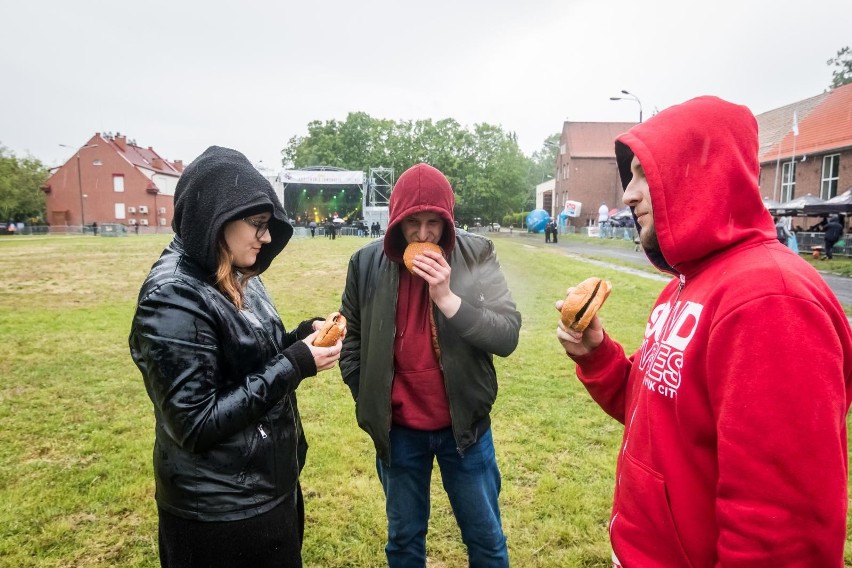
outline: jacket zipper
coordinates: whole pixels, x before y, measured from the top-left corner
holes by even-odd
[[[460,457],[464,458],[464,451],[461,447],[456,436],[454,425],[455,421],[453,417],[453,407],[452,400],[449,395],[450,392],[447,383],[446,375],[444,371],[443,358],[443,349],[440,344],[441,342],[441,324],[438,317],[435,313],[438,309],[430,300],[430,309],[433,310],[433,316],[435,323],[437,339],[441,355],[438,360],[438,364],[443,378],[444,389],[447,394],[447,399],[451,420],[451,429],[456,446],[456,450]],[[474,443],[476,443],[478,436],[478,430],[474,434]]]
[[[391,383],[389,387],[387,422],[386,426],[387,444],[387,450],[388,464],[390,464],[392,458],[390,444],[390,431],[392,427],[392,415],[393,411],[392,394],[393,383],[395,371],[393,359],[394,357],[393,348],[389,352],[391,360]],[[399,292],[399,265],[396,265],[396,280],[394,284],[394,297],[393,301],[394,309],[393,328],[391,336],[393,342],[395,342],[396,332],[396,314]]]
[[[237,478],[238,483],[243,484],[245,481],[248,474],[249,464],[254,455],[257,453],[257,446],[261,441],[256,441],[256,437],[254,435],[251,440],[245,467],[240,473]],[[261,437],[261,438],[266,439],[268,435],[263,428],[262,424],[258,423],[256,429]]]
[[[684,274],[679,274],[679,282],[678,289],[675,300],[675,304],[678,300],[681,292],[685,286],[686,280],[686,278]]]
[[[298,473],[300,469],[299,456],[299,448],[301,433],[297,423],[297,416],[295,408],[293,406],[292,399],[289,394],[286,397],[293,423],[295,436],[294,435],[295,450],[296,450],[295,454],[296,470],[297,474],[296,477],[298,482]]]

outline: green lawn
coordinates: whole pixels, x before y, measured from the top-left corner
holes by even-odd
[[[140,376],[128,355],[127,336],[139,286],[169,238],[164,236],[109,238],[52,236],[0,240],[0,470],[0,566],[78,567],[157,566],[156,523],[151,463],[154,418]],[[499,238],[494,243],[524,320],[520,345],[512,357],[496,360],[501,391],[493,414],[495,444],[503,476],[502,512],[513,564],[520,567],[610,566],[610,556],[606,530],[621,427],[591,402],[555,338],[556,314],[553,304],[569,286],[592,274],[611,279],[615,288],[602,312],[608,331],[629,349],[638,347],[648,310],[663,284],[566,258],[559,249],[525,245],[524,239]],[[381,488],[375,476],[372,444],[355,423],[352,399],[336,368],[304,382],[298,392],[310,450],[303,476],[307,513],[305,564],[312,567],[370,567],[383,565],[385,521]],[[294,240],[263,277],[288,328],[312,315],[326,315],[338,307],[348,256],[367,240],[350,237],[331,241],[323,238]],[[436,471],[428,546],[431,568],[465,566],[465,554]]]

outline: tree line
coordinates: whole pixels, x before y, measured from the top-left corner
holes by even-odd
[[[454,119],[401,121],[374,118],[363,112],[352,112],[343,120],[312,121],[308,124],[306,136],[293,136],[282,151],[282,163],[285,167],[332,166],[354,171],[367,171],[371,168],[393,168],[395,176],[417,163],[426,162],[442,171],[449,179],[456,193],[456,217],[463,222],[503,222],[511,213],[519,214],[534,207],[534,186],[553,173],[559,134],[549,136],[541,150],[528,157],[519,148],[516,135],[497,126],[484,123],[466,129]]]
[[[36,224],[44,221],[45,209],[45,200],[44,195],[40,188],[49,175],[48,169],[38,159],[31,157],[19,158],[5,147],[0,146],[0,222],[25,222],[31,224]]]

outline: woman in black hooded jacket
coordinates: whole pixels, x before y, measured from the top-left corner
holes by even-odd
[[[259,277],[294,234],[282,207],[269,182],[238,151],[212,146],[185,169],[176,188],[173,227],[176,235],[151,270],[140,292],[129,339],[131,355],[141,372],[154,409],[156,423],[154,465],[159,522],[160,561],[163,567],[228,566],[300,566],[304,511],[299,480],[307,449],[294,393],[301,380],[333,367],[339,358],[341,342],[330,348],[311,346],[320,318],[303,321],[295,330],[287,332]]]

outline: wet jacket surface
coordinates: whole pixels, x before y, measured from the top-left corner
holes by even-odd
[[[437,308],[433,308],[453,429],[458,449],[462,450],[474,443],[490,424],[490,411],[496,399],[498,387],[492,354],[505,357],[511,354],[517,345],[521,320],[501,272],[491,240],[459,230],[455,236],[455,245],[447,260],[452,268],[451,288],[462,300],[462,306],[452,319],[446,318]],[[341,372],[355,399],[358,424],[372,437],[379,457],[389,461],[389,433],[391,425],[391,393],[393,377],[393,352],[396,304],[400,265],[384,255],[382,241],[375,241],[358,250],[350,260],[341,311],[348,319],[348,332],[344,340],[340,363]]]
[[[213,146],[185,170],[176,192],[175,237],[153,266],[141,288],[129,340],[131,356],[139,369],[152,404],[156,423],[153,455],[157,505],[175,516],[202,521],[231,521],[258,515],[280,503],[296,486],[307,450],[294,391],[302,379],[317,373],[309,349],[299,339],[311,333],[311,321],[304,322],[295,331],[287,332],[259,277],[248,280],[242,311],[214,287],[216,237],[226,222],[262,207],[274,214],[269,226],[272,241],[258,257],[257,269],[264,270],[285,245],[292,232],[271,186],[240,153]]]
[[[492,355],[509,356],[517,346],[521,320],[501,270],[491,241],[455,228],[453,218],[454,195],[448,179],[438,170],[426,164],[416,164],[399,177],[390,198],[388,227],[384,238],[360,249],[350,259],[341,310],[348,320],[348,333],[344,340],[340,363],[341,372],[355,399],[358,424],[372,437],[380,459],[390,463],[389,434],[393,418],[392,403],[395,376],[394,356],[406,357],[405,350],[394,354],[401,270],[406,270],[402,262],[407,241],[402,229],[404,218],[426,212],[435,213],[444,221],[438,244],[451,268],[450,289],[462,299],[460,309],[449,319],[433,304],[432,311],[438,348],[431,348],[431,326],[416,321],[406,322],[408,329],[418,328],[426,336],[416,344],[435,353],[443,378],[454,437],[460,452],[474,443],[490,425],[490,411],[496,399],[498,387]],[[404,380],[416,382],[416,375],[409,374]],[[418,312],[402,319],[420,317]],[[409,399],[412,404],[424,403]],[[403,294],[402,301],[411,300]]]
[[[576,359],[579,378],[602,409],[626,425],[617,470],[610,534],[614,552],[624,567],[691,566],[843,566],[847,503],[847,442],[846,419],[852,387],[852,340],[844,311],[818,273],[776,239],[772,219],[761,202],[758,188],[757,127],[750,110],[705,96],[667,110],[620,136],[615,148],[624,186],[630,181],[629,163],[634,155],[641,161],[649,186],[661,254],[648,254],[657,267],[675,276],[653,305],[639,349],[630,358],[609,336],[592,352]]]
[[[283,351],[297,340],[297,331],[287,333],[260,280],[256,278],[248,285],[245,310],[239,311],[208,282],[203,271],[184,254],[178,239],[170,245],[153,268],[142,289],[131,335],[131,355],[143,373],[146,389],[154,405],[156,424],[154,462],[157,504],[177,516],[209,521],[233,520],[259,514],[271,508],[295,487],[307,450],[294,392],[302,377]]]

